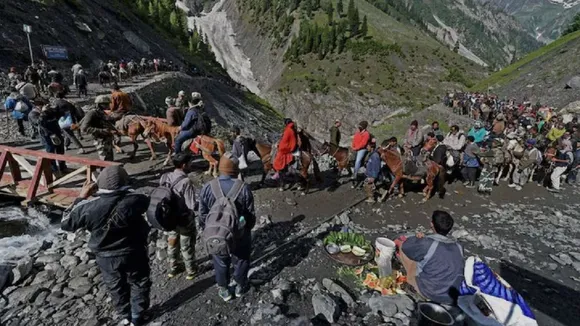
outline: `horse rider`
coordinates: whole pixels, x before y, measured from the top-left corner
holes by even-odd
[[[99,159],[106,161],[114,161],[113,148],[113,142],[114,138],[117,134],[117,131],[114,126],[114,121],[111,117],[106,115],[104,111],[109,108],[110,100],[108,96],[104,95],[98,95],[95,100],[95,106],[87,112],[81,122],[80,128],[82,132],[87,133],[92,135],[94,139],[94,144],[98,153]]]
[[[190,106],[185,115],[185,117],[181,125],[180,133],[178,135],[175,140],[175,154],[181,153],[183,144],[189,139],[193,139],[203,132],[197,128],[197,120],[202,118],[201,115],[204,105],[201,96],[201,94],[197,92],[193,92],[191,102],[189,102],[189,106]]]
[[[436,143],[431,153],[430,159],[434,162],[443,167],[446,168],[446,163],[447,147],[444,142],[444,138],[442,134],[439,134],[435,136]]]
[[[368,127],[368,121],[361,121],[358,125],[358,129],[355,134],[352,141],[351,148],[352,152],[356,153],[355,159],[354,172],[352,178],[352,180],[356,182],[358,178],[358,173],[361,166],[366,155],[367,151],[367,145],[371,139],[370,134],[367,129]]]
[[[182,90],[178,92],[178,95],[176,99],[175,100],[175,106],[179,109],[183,111],[187,110],[188,106],[188,102],[184,91]]]
[[[297,128],[294,122],[290,118],[284,119],[285,128],[281,139],[278,145],[278,149],[273,163],[273,167],[276,172],[273,178],[275,180],[279,178],[279,173],[285,169],[286,167],[294,161],[294,157],[298,148]]]
[[[330,129],[330,145],[334,145],[338,148],[340,146],[341,134],[340,129],[341,125],[341,121],[337,120],[335,120],[334,124]]]
[[[392,137],[387,140],[383,142],[382,146],[386,149],[397,151],[400,155],[403,155],[404,153],[404,149],[399,145],[398,144],[398,140],[396,137]]]
[[[178,127],[182,124],[184,119],[184,115],[182,110],[175,106],[175,99],[171,97],[166,97],[165,102],[168,107],[166,111],[166,117],[168,125],[174,127]]]
[[[111,112],[111,117],[115,120],[119,120],[131,110],[133,104],[130,96],[126,93],[121,90],[118,84],[114,84],[112,88],[111,102],[109,108]]]
[[[463,132],[456,124],[450,127],[450,131],[444,139],[444,143],[449,151],[451,155],[454,159],[454,162],[460,162],[460,154],[463,149],[465,145],[466,137]]]
[[[422,131],[418,128],[418,124],[417,120],[413,120],[411,123],[409,128],[406,133],[405,138],[405,145],[404,143],[405,150],[410,150],[414,158],[420,154],[423,143],[423,135]]]

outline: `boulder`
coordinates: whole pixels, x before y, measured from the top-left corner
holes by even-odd
[[[28,258],[23,258],[16,262],[16,264],[12,270],[14,276],[13,279],[13,284],[16,284],[24,280],[30,273],[32,271],[33,263],[32,259]]]
[[[37,258],[36,259],[36,263],[39,264],[48,264],[53,263],[59,261],[62,257],[63,256],[62,254],[54,253],[52,254],[47,254],[40,256]]]
[[[260,304],[259,308],[257,309],[251,317],[250,320],[251,325],[260,325],[264,324],[268,321],[274,317],[279,315],[281,313],[281,309],[276,305],[269,303],[271,304]]]
[[[134,32],[130,31],[127,31],[123,32],[124,37],[134,46],[143,53],[150,53],[150,47],[147,42],[146,42],[136,35]]]
[[[340,308],[337,302],[333,298],[328,295],[318,292],[313,295],[312,300],[313,309],[316,316],[321,315],[325,317],[328,322],[333,323],[337,322],[340,316]]]
[[[322,282],[323,286],[331,293],[339,297],[350,307],[354,306],[356,304],[355,301],[349,293],[342,287],[333,281],[329,279],[326,278],[322,280]]]
[[[89,293],[93,285],[91,281],[88,278],[84,277],[75,277],[77,278],[72,278],[68,283],[68,287],[74,290],[74,291],[77,295],[82,297],[83,296]]]
[[[29,302],[35,300],[38,294],[43,291],[43,287],[39,283],[34,285],[28,286],[18,288],[12,292],[8,296],[9,300],[12,305],[16,305],[19,303]]]
[[[566,83],[566,87],[564,88],[571,89],[576,89],[576,90],[580,89],[580,76],[574,76]]]
[[[55,271],[48,269],[50,270],[44,270],[36,274],[32,283],[33,284],[45,284],[45,286],[47,287],[51,287],[44,283],[51,282],[55,281],[55,275],[56,275]]]
[[[393,317],[398,311],[397,300],[390,296],[376,296],[369,299],[368,304],[369,308],[371,309],[373,313],[377,314],[381,314],[386,317]]]
[[[60,259],[60,263],[64,268],[69,269],[78,265],[80,261],[81,260],[77,257],[72,255],[66,255]]]

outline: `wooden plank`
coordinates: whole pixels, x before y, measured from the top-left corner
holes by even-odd
[[[86,171],[87,167],[88,166],[84,166],[80,168],[79,168],[72,172],[64,176],[50,184],[48,186],[49,189],[53,188],[56,186],[66,182],[70,180],[76,176]]]
[[[18,163],[18,165],[23,167],[25,171],[29,173],[31,175],[35,174],[34,173],[35,168],[23,157],[19,155],[12,155],[13,159]],[[47,185],[43,182],[45,181],[41,179],[40,184],[44,186]],[[12,171],[12,166],[11,169]]]
[[[35,169],[33,173],[30,185],[29,184],[26,197],[26,201],[30,201],[34,199],[36,195],[42,174],[44,172],[44,168],[43,167],[45,162],[49,162],[49,159],[41,157],[37,163],[36,164]]]
[[[4,151],[0,157],[0,172],[3,177],[4,175],[4,171],[6,166],[8,162],[9,156],[11,156],[10,152],[6,151]]]
[[[23,148],[11,147],[3,145],[0,145],[0,151],[5,152],[9,152],[13,154],[18,154],[22,155],[59,161],[64,161],[68,163],[75,163],[83,165],[88,165],[100,167],[104,167],[116,165],[120,165],[120,163],[116,162],[103,161],[99,160],[85,158],[65,155],[49,153],[42,151],[36,151],[28,149]]]

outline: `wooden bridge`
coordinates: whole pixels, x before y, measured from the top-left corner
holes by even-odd
[[[23,198],[23,204],[27,205],[32,202],[38,202],[65,208],[69,206],[78,196],[84,182],[89,180],[96,181],[96,169],[119,164],[118,163],[50,153],[0,145],[0,173],[1,177],[0,184],[0,192],[5,194]],[[71,171],[57,179],[53,174],[51,167],[51,161],[65,161],[70,166],[77,166]],[[8,166],[9,171],[5,172]]]

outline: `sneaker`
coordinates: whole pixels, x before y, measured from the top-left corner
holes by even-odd
[[[174,267],[173,268],[172,267],[167,275],[169,278],[173,278],[174,277],[179,273],[178,268]]]
[[[236,284],[235,291],[235,296],[239,298],[243,296],[248,290],[248,286],[244,287],[238,284]]]
[[[372,204],[376,203],[376,200],[373,198],[367,198],[366,201],[366,203],[370,203]]]
[[[511,188],[515,188],[518,186],[516,184],[512,183],[507,186]]]
[[[522,189],[522,187],[518,185],[517,184],[514,188],[516,189],[514,190],[521,191]]]
[[[185,278],[187,279],[185,280],[194,280],[196,276],[196,274],[193,270],[192,272],[188,272]]]
[[[131,321],[130,321],[126,318],[122,320],[120,324],[120,325],[125,326],[130,326],[132,324]]]
[[[279,177],[279,173],[275,173],[271,178],[273,180],[278,180],[280,176]]]
[[[469,188],[473,188],[477,187],[474,185],[476,184],[472,182],[470,183],[469,183],[464,187]]]
[[[561,190],[557,189],[549,187],[549,188],[546,189],[549,191],[555,193],[559,193],[560,191]]]
[[[78,150],[77,154],[85,154],[86,153],[84,149],[82,148]]]
[[[464,187],[465,186],[468,186],[469,185],[469,181],[467,181],[463,182]]]
[[[226,302],[230,301],[232,299],[232,295],[230,291],[227,287],[218,287],[218,293],[219,297],[223,299]]]

